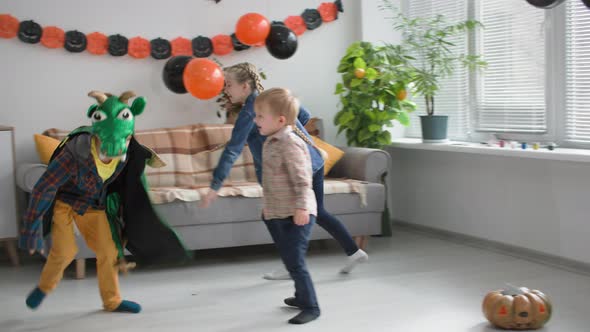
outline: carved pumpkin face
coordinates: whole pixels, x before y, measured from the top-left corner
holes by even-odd
[[[484,299],[482,307],[485,317],[493,324],[501,328],[518,330],[535,329],[541,328],[550,318],[551,314],[551,304],[546,295],[537,290],[531,290],[523,287],[518,289],[518,292],[499,290],[488,293]]]

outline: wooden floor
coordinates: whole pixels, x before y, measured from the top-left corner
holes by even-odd
[[[346,258],[332,241],[325,249],[315,245],[310,251],[308,260],[323,314],[318,320],[303,326],[291,326],[285,321],[298,312],[282,305],[282,299],[292,295],[292,281],[264,281],[260,274],[275,267],[278,262],[273,246],[199,251],[193,265],[180,268],[139,269],[126,277],[120,277],[123,297],[140,302],[144,310],[138,315],[102,312],[92,261],[88,265],[87,278],[83,280],[65,279],[36,312],[25,308],[25,296],[36,283],[41,267],[41,261],[26,259],[20,268],[12,268],[7,260],[0,264],[0,331],[74,331],[78,332],[107,331],[210,331],[238,332],[259,331],[373,331],[428,332],[495,331],[481,314],[481,301],[487,291],[503,287],[504,282],[541,290],[553,300],[554,315],[543,331],[576,332],[590,331],[590,311],[587,304],[590,297],[590,276],[583,275],[497,253],[463,245],[405,229],[396,231],[392,238],[371,238],[369,245],[370,260],[346,277],[337,273]]]

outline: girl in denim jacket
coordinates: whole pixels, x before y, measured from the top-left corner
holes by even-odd
[[[217,192],[230,171],[235,161],[247,142],[253,157],[256,174],[259,183],[262,183],[262,147],[266,137],[261,135],[255,123],[254,102],[259,93],[263,91],[259,74],[255,66],[249,63],[240,63],[225,69],[225,92],[233,104],[242,103],[242,108],[236,119],[230,140],[226,145],[214,172],[209,192],[203,197],[200,206],[206,209],[217,197]],[[346,264],[339,272],[348,274],[357,264],[368,260],[368,255],[358,247],[345,227],[338,219],[327,211],[324,206],[324,162],[322,156],[303,127],[310,119],[310,114],[304,107],[300,107],[294,131],[307,143],[312,160],[313,182],[313,189],[317,203],[317,224],[326,230],[343,248],[348,257]],[[264,275],[265,279],[273,280],[290,279],[289,273],[282,267]]]

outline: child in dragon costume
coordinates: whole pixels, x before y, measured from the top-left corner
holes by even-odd
[[[25,300],[30,309],[36,309],[47,294],[54,289],[62,278],[64,270],[75,257],[77,250],[74,233],[74,222],[88,246],[96,255],[98,283],[104,309],[109,311],[139,313],[142,307],[137,303],[122,299],[119,292],[118,275],[119,268],[126,269],[123,253],[124,247],[141,263],[169,262],[187,258],[187,253],[176,234],[156,215],[147,195],[143,173],[146,164],[153,167],[160,167],[165,165],[154,152],[138,143],[133,136],[135,123],[134,118],[143,112],[147,101],[142,97],[137,97],[129,107],[127,101],[136,95],[128,90],[119,97],[95,91],[88,94],[98,101],[87,110],[87,115],[92,121],[92,127],[80,127],[69,134],[60,144],[54,153],[46,171],[34,187],[28,208],[24,216],[24,224],[18,245],[32,254],[37,251],[43,253],[45,235],[51,232],[51,249],[37,285]]]

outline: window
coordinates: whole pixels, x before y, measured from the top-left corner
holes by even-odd
[[[477,140],[492,133],[501,133],[507,137],[529,141],[555,141],[562,146],[590,148],[590,8],[586,7],[581,0],[566,0],[563,4],[548,10],[537,8],[522,0],[407,0],[403,3],[405,12],[409,17],[443,14],[452,22],[470,18],[479,20],[484,26],[468,44],[465,40],[457,41],[457,49],[462,50],[473,49],[488,62],[488,68],[471,75],[464,70],[457,71],[455,76],[442,81],[442,89],[436,97],[436,113],[450,115],[449,138]],[[406,132],[406,136],[419,138],[421,131],[417,111],[412,117],[412,125]],[[423,101],[415,97],[419,110],[423,108]]]
[[[566,55],[565,59],[566,73],[566,106],[564,138],[565,141],[573,144],[590,143],[590,10],[579,0],[574,1],[572,0],[567,2],[566,11]]]
[[[468,71],[463,68],[458,68],[453,76],[442,80],[440,85],[441,89],[435,97],[435,114],[444,115],[449,115],[448,132],[450,138],[457,139],[465,139],[468,133],[470,120],[469,103],[469,92]],[[468,18],[467,1],[454,1],[412,0],[406,2],[408,11],[406,11],[408,17],[444,15],[450,23],[464,21]],[[420,115],[425,115],[425,103],[423,98],[417,96],[413,100],[417,105],[417,111],[411,115],[411,124],[406,131],[406,136],[415,137],[421,137]],[[457,38],[452,42],[455,44],[454,49],[459,53],[466,54],[468,50],[467,35],[463,38]]]
[[[476,7],[477,19],[486,27],[477,34],[478,51],[488,63],[487,69],[478,74],[476,100],[474,110],[474,130],[480,131],[531,133],[543,133],[547,131],[546,85],[545,28],[545,10],[533,7],[524,0],[478,0]]]

